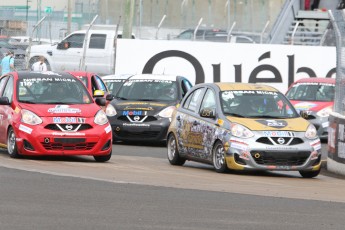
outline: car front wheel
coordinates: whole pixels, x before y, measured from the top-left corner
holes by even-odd
[[[11,158],[19,158],[20,156],[20,155],[17,148],[16,140],[16,136],[12,127],[10,127],[8,131],[7,141],[7,145],[8,153]]]
[[[225,153],[223,145],[220,141],[217,141],[214,146],[213,149],[212,153],[213,159],[213,165],[217,173],[224,173],[228,171],[228,166],[227,168],[225,157]]]
[[[312,178],[318,176],[319,172],[320,174],[321,169],[321,167],[319,170],[313,171],[299,171],[300,175],[304,178]]]
[[[167,156],[170,163],[170,164],[175,165],[180,165],[180,166],[184,164],[186,160],[183,158],[181,158],[178,151],[176,139],[174,135],[172,134],[170,134],[167,141]]]
[[[105,156],[94,156],[95,161],[100,162],[105,162],[109,161],[112,155],[112,149],[109,154]]]

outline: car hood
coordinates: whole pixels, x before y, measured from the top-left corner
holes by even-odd
[[[43,45],[35,45],[31,46],[30,52],[33,53],[38,52],[43,53],[43,51],[51,50],[53,45],[51,44],[45,44]]]
[[[151,102],[143,101],[136,101],[118,100],[113,100],[112,103],[116,110],[121,111],[146,111],[155,113],[169,106],[174,106],[178,103],[176,102],[167,102],[149,101]]]
[[[98,105],[94,104],[82,104],[74,105],[58,104],[60,105],[54,104],[21,104],[21,108],[29,110],[33,112],[37,115],[41,117],[62,117],[66,116],[71,117],[93,117],[101,109]]]
[[[269,118],[271,119],[263,118],[243,118],[227,117],[229,121],[235,123],[240,124],[248,128],[253,131],[291,131],[299,132],[306,131],[306,130],[310,123],[301,117],[288,119],[277,119]]]
[[[333,106],[334,102],[329,102],[311,101],[306,101],[290,100],[290,101],[294,106],[296,110],[301,111],[314,111],[316,112],[321,110],[327,107],[332,106]]]

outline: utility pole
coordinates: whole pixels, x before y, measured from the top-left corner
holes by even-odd
[[[132,24],[133,24],[135,0],[126,0],[125,6],[125,10],[124,14],[125,14],[124,20],[123,33],[123,38],[131,38],[132,34]]]
[[[68,5],[67,9],[68,13],[67,11],[68,16],[67,29],[67,34],[70,34],[71,32],[72,15],[72,0],[68,0]]]

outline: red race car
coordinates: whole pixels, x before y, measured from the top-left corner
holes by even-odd
[[[107,161],[111,158],[112,150],[112,135],[111,128],[106,115],[100,107],[105,105],[105,99],[100,97],[93,99],[83,83],[70,74],[62,72],[41,72],[43,73],[20,71],[22,72],[13,72],[5,75],[0,78],[0,147],[7,148],[10,157],[16,158],[22,155],[29,155],[33,156],[44,155],[88,155],[93,156],[96,161],[101,162]]]
[[[329,115],[333,110],[335,91],[335,78],[303,78],[293,83],[289,88],[286,94],[287,97],[298,111],[306,111],[308,115],[307,119],[316,127],[320,139],[326,140],[328,137],[328,128],[329,124],[328,119]]]

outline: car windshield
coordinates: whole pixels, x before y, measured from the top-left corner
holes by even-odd
[[[119,90],[118,94],[116,96],[120,98],[128,100],[145,101],[177,101],[177,85],[176,81],[167,80],[161,79],[163,80],[153,79],[130,79],[125,82]]]
[[[79,81],[73,77],[62,77],[58,75],[56,76],[42,76],[40,75],[36,77],[27,77],[19,78],[17,84],[17,97],[19,102],[35,104],[58,104],[62,103],[67,104],[88,104],[92,103],[92,99],[82,82]]]
[[[103,80],[106,85],[108,89],[111,94],[116,95],[118,91],[122,85],[126,80],[127,79],[106,79],[108,80]]]
[[[299,116],[293,106],[289,101],[282,93],[278,92],[257,90],[234,90],[230,91],[221,91],[221,101],[223,112],[226,115],[240,117],[248,117],[271,118],[294,118]]]
[[[292,100],[311,101],[322,101],[329,102],[334,101],[335,90],[335,86],[334,84],[322,83],[297,83],[290,88],[286,95],[288,99]]]

